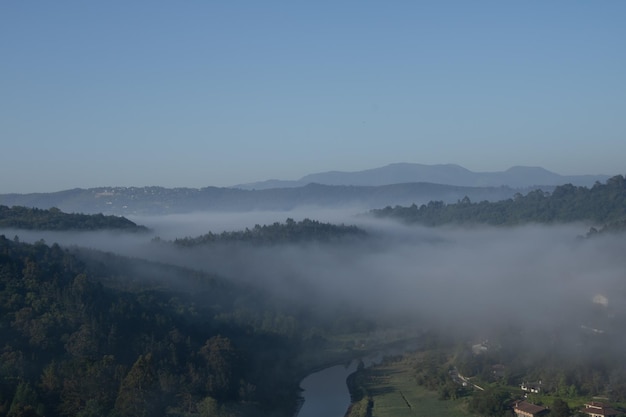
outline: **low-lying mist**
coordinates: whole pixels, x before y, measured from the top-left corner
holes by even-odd
[[[45,240],[48,244],[76,245],[203,270],[233,280],[257,285],[295,303],[320,311],[346,305],[366,316],[452,325],[472,331],[483,331],[493,326],[510,323],[537,328],[579,327],[583,324],[592,328],[605,325],[588,322],[587,311],[599,312],[602,319],[622,315],[626,307],[626,261],[623,256],[625,241],[617,237],[606,236],[589,239],[576,238],[587,230],[583,224],[552,226],[533,225],[511,228],[474,227],[470,228],[449,227],[427,228],[351,216],[345,212],[274,212],[134,218],[135,222],[149,226],[154,232],[150,236],[104,233],[69,233],[0,231],[10,238],[15,234],[25,241]],[[227,230],[239,230],[259,224],[282,222],[289,217],[300,220],[306,217],[325,222],[355,224],[369,232],[364,240],[327,243],[311,242],[265,246],[229,243],[183,248],[164,242],[151,242],[152,237],[159,236],[164,240]]]

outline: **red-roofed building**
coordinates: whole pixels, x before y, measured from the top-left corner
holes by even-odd
[[[526,401],[517,401],[514,407],[514,411],[517,417],[534,417],[541,416],[546,413],[547,413],[548,409],[544,407],[530,403]]]
[[[620,413],[608,405],[603,403],[593,401],[589,403],[586,403],[581,411],[587,414],[591,417],[612,417],[616,416]]]

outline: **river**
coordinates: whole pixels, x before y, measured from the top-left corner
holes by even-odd
[[[350,404],[350,396],[346,381],[347,377],[356,370],[356,361],[353,361],[349,366],[341,365],[336,365],[311,374],[302,380],[300,385],[303,390],[304,403],[296,417],[344,417],[345,414]]]
[[[346,380],[348,376],[356,370],[358,360],[354,359],[349,365],[338,365],[332,366],[311,374],[302,380],[300,386],[303,390],[302,395],[304,399],[304,403],[295,417],[344,417],[351,402],[350,395]],[[362,359],[366,367],[379,363],[383,360],[384,355],[393,355],[405,352],[407,350],[406,346],[394,348],[374,353]]]

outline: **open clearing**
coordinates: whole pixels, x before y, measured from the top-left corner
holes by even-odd
[[[409,416],[428,417],[436,416],[443,417],[467,417],[473,415],[465,410],[464,400],[449,400],[443,401],[439,400],[437,392],[427,390],[417,385],[412,375],[412,367],[406,362],[402,361],[376,366],[368,371],[366,387],[373,400],[372,417],[405,417]]]

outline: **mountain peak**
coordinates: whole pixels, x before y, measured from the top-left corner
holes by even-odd
[[[521,166],[517,165],[519,166],[513,166],[503,172],[510,173],[529,173],[531,172],[548,174],[553,175],[560,175],[546,169],[542,167],[534,166]]]
[[[575,185],[590,186],[597,181],[603,182],[610,177],[606,175],[595,175],[563,176],[540,167],[526,166],[513,166],[505,171],[497,172],[474,172],[456,164],[441,164],[431,165],[415,163],[398,162],[389,164],[381,167],[352,172],[344,171],[332,171],[309,174],[296,181],[267,181],[237,186],[237,188],[256,189],[295,187],[313,183],[332,185],[374,186],[421,182],[459,186],[508,186],[518,188],[534,186],[552,186],[570,183]]]

